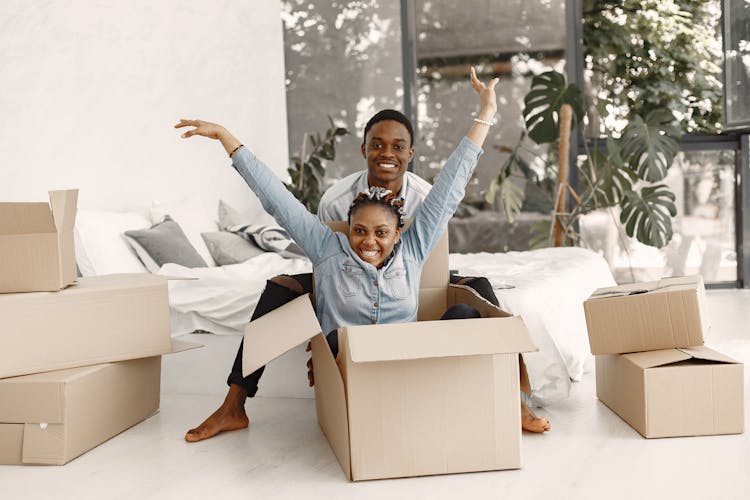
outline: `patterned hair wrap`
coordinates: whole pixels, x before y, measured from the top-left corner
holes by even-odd
[[[381,187],[371,187],[356,196],[350,205],[347,216],[350,223],[352,214],[361,207],[365,205],[381,205],[391,210],[397,218],[399,229],[405,225],[404,199],[393,194],[392,191]]]

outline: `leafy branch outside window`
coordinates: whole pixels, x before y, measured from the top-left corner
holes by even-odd
[[[328,118],[330,125],[322,137],[319,133],[311,134],[304,134],[300,154],[290,157],[290,163],[288,170],[290,181],[284,183],[288,190],[312,213],[317,213],[319,202],[323,192],[322,187],[325,174],[325,161],[335,161],[335,148],[338,138],[349,133],[347,129],[335,125],[330,115]],[[312,149],[307,153],[308,139]]]

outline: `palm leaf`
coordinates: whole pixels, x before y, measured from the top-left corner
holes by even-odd
[[[538,144],[555,142],[559,136],[559,112],[562,105],[567,103],[571,105],[577,122],[580,122],[583,116],[583,107],[581,91],[575,84],[566,86],[565,77],[557,71],[549,71],[536,76],[532,80],[530,92],[525,96],[524,103],[523,116],[529,133],[529,137]]]
[[[629,124],[625,129],[620,140],[622,157],[632,170],[636,172],[640,178],[649,182],[656,182],[663,179],[679,150],[679,133],[673,124],[674,117],[670,111],[659,109],[648,114],[645,120],[638,115],[634,116]]]
[[[644,187],[641,191],[640,195],[634,191],[627,192],[620,205],[622,209],[620,220],[624,225],[628,236],[635,237],[642,243],[659,248],[664,247],[671,239],[673,234],[671,220],[677,212],[674,202],[675,196],[666,185],[661,184],[656,186]]]

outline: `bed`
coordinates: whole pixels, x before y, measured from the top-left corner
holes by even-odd
[[[595,288],[614,285],[614,280],[605,259],[592,251],[580,248],[549,248],[531,251],[450,254],[450,268],[465,276],[486,276],[492,284],[502,308],[510,313],[522,316],[539,351],[524,355],[532,387],[531,404],[538,406],[549,406],[567,398],[573,382],[579,380],[591,364],[582,303]],[[259,251],[253,256],[239,263],[216,265],[216,258],[206,267],[189,267],[173,263],[150,263],[152,273],[192,279],[170,280],[170,312],[173,336],[178,336],[194,332],[205,332],[217,335],[240,335],[253,311],[267,279],[280,274],[298,274],[312,271],[310,263],[306,258],[292,258],[282,252]],[[147,216],[134,213],[125,214],[95,211],[80,211],[76,222],[76,249],[78,266],[82,275],[148,271],[124,237],[125,233],[154,224]],[[151,209],[153,218],[163,217],[168,210],[184,230],[186,237],[197,249],[204,235],[227,227],[228,213],[219,214],[219,227],[209,216],[200,222],[195,210],[178,205]],[[200,253],[219,256],[204,246]]]

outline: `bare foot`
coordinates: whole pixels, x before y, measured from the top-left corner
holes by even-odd
[[[529,432],[542,433],[549,431],[551,428],[549,421],[545,418],[538,418],[528,407],[523,401],[521,404],[522,413],[521,417],[522,429]]]
[[[188,431],[185,436],[185,440],[189,442],[196,442],[210,438],[222,432],[240,429],[248,427],[249,421],[244,408],[247,393],[242,387],[232,384],[226,397],[222,405],[201,424],[197,427]]]

